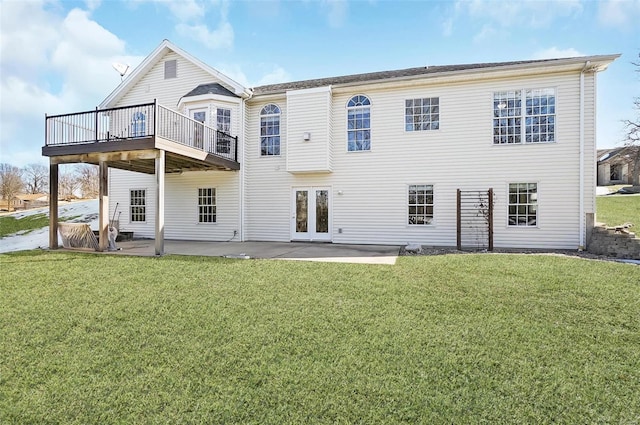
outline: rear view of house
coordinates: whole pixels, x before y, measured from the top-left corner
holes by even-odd
[[[50,157],[53,172],[64,162],[87,162],[101,165],[101,215],[107,217],[117,203],[124,212],[119,219],[121,228],[156,240],[156,253],[163,253],[163,238],[212,241],[315,241],[339,243],[386,244],[416,243],[435,246],[558,248],[576,249],[584,247],[594,220],[596,173],[592,165],[595,153],[596,76],[619,56],[613,55],[559,59],[412,68],[246,88],[165,40],[95,111],[47,117],[47,139],[42,154]]]

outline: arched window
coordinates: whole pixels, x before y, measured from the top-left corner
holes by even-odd
[[[260,118],[261,156],[275,156],[280,155],[280,116],[281,112],[279,107],[274,104],[269,104],[261,109]]]
[[[363,95],[356,95],[351,98],[347,105],[347,120],[348,151],[366,151],[370,150],[370,137],[371,133],[370,110],[370,102],[369,98]]]
[[[142,112],[135,112],[132,117],[131,128],[131,137],[139,137],[146,136],[146,115]]]

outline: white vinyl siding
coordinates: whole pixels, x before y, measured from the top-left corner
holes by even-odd
[[[331,137],[329,121],[331,116],[331,91],[329,87],[317,88],[319,89],[291,91],[287,93],[288,126],[287,155],[287,171],[294,173],[325,172],[331,171],[331,158],[330,153]],[[304,139],[305,134],[309,135],[309,140]]]
[[[566,73],[472,81],[413,84],[409,87],[391,83],[332,89],[331,148],[333,173],[296,175],[287,174],[284,161],[260,165],[249,158],[246,167],[246,238],[252,240],[290,240],[290,187],[305,186],[330,186],[332,190],[332,234],[334,243],[372,243],[405,244],[409,241],[438,246],[456,246],[456,190],[494,190],[494,246],[501,247],[577,248],[579,243],[579,73]],[[557,107],[556,142],[506,146],[493,144],[493,94],[514,87],[525,87],[531,89],[554,87]],[[539,220],[536,231],[508,226],[507,207],[509,182],[536,182],[545,188],[543,221]],[[355,155],[345,150],[344,138],[347,133],[345,106],[354,93],[364,93],[371,99],[371,131],[375,133],[375,144],[367,155]],[[439,97],[440,119],[448,124],[437,131],[405,132],[405,99]],[[429,182],[434,188],[435,203],[433,209],[437,222],[429,226],[407,226],[407,182]],[[587,75],[585,79],[585,159],[594,148],[593,76]],[[248,105],[248,128],[257,128],[257,115],[265,102],[254,98]],[[585,170],[586,199],[589,199],[590,185],[595,185],[593,167],[587,166]],[[246,148],[258,150],[258,146],[248,143]],[[287,112],[283,109],[282,118],[286,122]],[[585,212],[594,211],[590,204]]]

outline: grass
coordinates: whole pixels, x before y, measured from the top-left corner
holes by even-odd
[[[640,418],[640,268],[632,265],[544,255],[459,255],[400,258],[397,266],[388,266],[178,257],[142,258],[88,254],[35,251],[0,255],[0,424],[206,423],[257,424],[343,423],[637,423]]]
[[[13,216],[4,216],[0,217],[0,238],[6,237],[6,236],[18,233],[23,234],[27,234],[34,230],[40,229],[49,225],[49,215],[42,213],[26,216],[21,218],[17,218]],[[76,215],[75,216],[59,217],[59,221],[71,221],[81,216]]]
[[[633,223],[636,227],[640,227],[640,195],[609,195],[605,196],[596,196],[596,207],[597,209],[596,220],[611,226],[620,225],[628,222]]]

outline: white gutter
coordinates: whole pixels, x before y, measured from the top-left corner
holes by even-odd
[[[579,112],[579,245],[578,249],[581,251],[585,249],[585,235],[586,229],[584,191],[585,193],[584,182],[585,167],[584,160],[584,127],[585,123],[584,116],[584,74],[590,64],[590,60],[587,60],[582,69],[580,75],[580,89]]]

